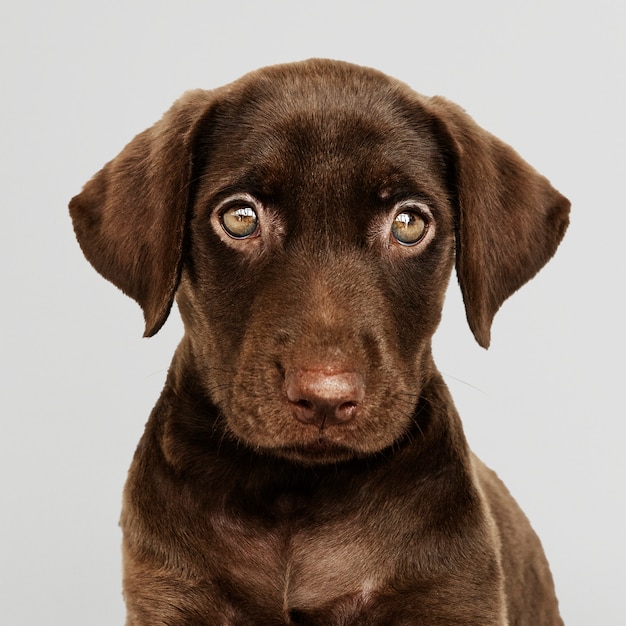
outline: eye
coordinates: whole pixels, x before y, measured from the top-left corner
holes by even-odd
[[[236,205],[228,208],[220,214],[220,223],[225,232],[231,237],[235,239],[244,239],[249,238],[257,234],[259,229],[259,218],[255,209],[247,205]]]
[[[391,227],[391,232],[394,238],[401,244],[405,246],[412,246],[420,242],[424,237],[428,229],[428,222],[426,218],[420,211],[412,209],[406,208],[396,214]]]

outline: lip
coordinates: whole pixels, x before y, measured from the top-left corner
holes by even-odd
[[[286,457],[303,461],[310,463],[320,463],[347,460],[355,457],[355,451],[345,446],[337,444],[324,438],[320,438],[313,441],[301,444],[295,444],[291,446],[285,446],[280,449],[280,453]]]

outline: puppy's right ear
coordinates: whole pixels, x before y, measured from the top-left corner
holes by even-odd
[[[190,186],[193,164],[193,146],[196,129],[209,111],[214,99],[213,92],[198,90],[189,92],[176,102],[159,122],[134,138],[121,153],[101,169],[71,201],[69,207],[76,235],[84,254],[97,271],[138,302],[143,310],[146,325],[144,336],[153,336],[167,319],[181,275],[183,244],[188,211]]]

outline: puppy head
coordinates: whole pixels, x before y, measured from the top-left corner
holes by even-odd
[[[484,131],[454,105],[439,98],[427,99],[376,71],[335,62],[313,61],[266,68],[217,91],[188,93],[154,126],[137,137],[90,181],[70,205],[78,240],[95,268],[139,302],[145,312],[147,336],[159,330],[176,294],[186,330],[186,364],[220,412],[227,432],[255,449],[306,462],[326,462],[371,454],[393,445],[419,423],[421,390],[433,374],[429,343],[438,323],[449,273],[455,261],[470,325],[480,345],[488,346],[491,320],[504,300],[537,272],[556,250],[567,224],[568,202],[509,148]]]

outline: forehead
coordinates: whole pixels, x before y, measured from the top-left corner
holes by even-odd
[[[234,84],[220,97],[203,132],[202,147],[207,168],[202,177],[212,188],[257,187],[260,193],[274,196],[280,193],[354,192],[357,186],[362,193],[394,193],[394,189],[408,188],[428,194],[441,194],[445,168],[441,139],[438,135],[436,125],[420,102],[418,95],[393,80],[369,70],[357,70],[331,66],[313,72],[281,71],[268,72]]]

